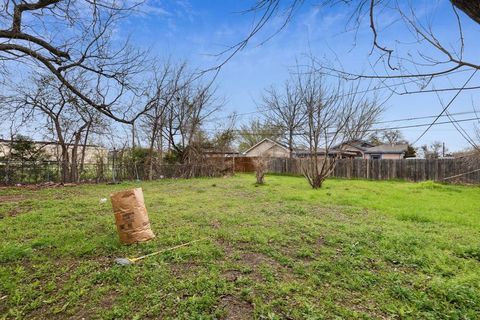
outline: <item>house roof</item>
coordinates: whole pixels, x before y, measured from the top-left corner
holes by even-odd
[[[265,138],[251,147],[242,153],[245,154],[246,154],[261,144],[265,142],[269,142],[282,148],[286,150],[286,151],[290,151],[289,150],[287,147],[280,143],[271,139],[267,138]]]
[[[408,145],[406,144],[382,144],[377,146],[366,149],[365,153],[370,154],[374,153],[389,154],[401,154],[408,150]]]
[[[206,154],[227,154],[238,155],[239,153],[238,151],[228,150],[204,150],[203,153]]]
[[[346,155],[351,155],[353,156],[357,154],[358,153],[348,150],[330,149],[328,152],[329,155],[341,154]],[[295,153],[297,155],[309,155],[311,154],[310,150],[296,150]],[[326,152],[324,148],[319,148],[317,151],[317,155],[325,155]]]
[[[355,140],[350,140],[339,144],[334,146],[333,148],[335,149],[339,149],[345,146],[352,147],[361,150],[365,150],[371,147],[375,147],[373,146],[375,145],[365,140],[357,139]]]

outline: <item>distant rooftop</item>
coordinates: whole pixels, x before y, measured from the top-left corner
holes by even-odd
[[[347,146],[350,146],[361,150],[365,150],[369,148],[374,146],[375,145],[365,140],[360,139],[356,139],[354,140],[350,140],[334,146],[333,148],[336,149]]]
[[[342,154],[345,155],[356,155],[356,153],[351,151],[346,150],[330,149],[328,151],[329,156],[330,155]],[[295,152],[295,154],[299,156],[303,155],[303,156],[307,155],[311,155],[313,153],[309,151],[311,150],[301,149],[297,149],[293,152]],[[326,152],[327,151],[323,148],[318,148],[317,153],[319,155],[324,155]]]
[[[408,150],[408,145],[406,144],[384,144],[376,146],[366,149],[365,153],[369,154],[374,153],[395,154],[399,154],[403,153]]]

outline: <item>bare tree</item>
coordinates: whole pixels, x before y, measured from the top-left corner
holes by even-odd
[[[265,91],[261,107],[266,118],[270,122],[284,133],[287,146],[289,150],[289,157],[292,158],[293,156],[295,141],[295,135],[304,124],[306,119],[306,114],[302,108],[303,106],[301,96],[301,92],[299,91],[294,79],[290,79],[285,82],[281,92],[273,87]]]
[[[391,130],[382,130],[378,132],[376,132],[370,135],[370,141],[374,143],[375,144],[379,144],[383,143],[394,144],[402,143],[406,144],[407,142],[404,137],[401,131],[399,130],[393,129]]]
[[[3,103],[3,107],[8,110],[12,116],[19,115],[23,118],[20,125],[26,124],[39,126],[47,130],[46,134],[52,137],[60,148],[59,161],[61,165],[61,182],[78,182],[84,165],[86,147],[90,134],[105,126],[99,112],[89,106],[76,96],[54,77],[38,75],[32,81],[23,86],[19,86],[11,97]],[[89,92],[88,83],[83,78],[78,77],[75,84],[85,92]]]
[[[367,97],[368,89],[363,89],[359,86],[363,81],[350,81],[352,82],[342,83],[343,89],[340,97],[345,111],[342,115],[343,119],[345,122],[345,128],[343,133],[345,141],[363,140],[367,137],[370,130],[375,122],[384,110],[383,105],[379,100],[379,96],[376,92]]]
[[[283,130],[279,126],[274,124],[269,121],[262,121],[258,119],[254,119],[249,122],[241,125],[237,133],[237,137],[239,145],[239,150],[244,151],[265,139],[277,140],[283,136]]]
[[[225,152],[223,153],[233,152],[235,148],[234,144],[237,138],[237,130],[235,130],[236,125],[237,121],[237,115],[235,111],[227,117],[222,119],[221,123],[216,123],[213,129],[214,133],[210,134],[207,142],[207,146],[205,146],[206,151],[211,150],[218,152]],[[211,119],[210,124],[213,124],[215,119]]]
[[[336,138],[339,134],[339,130],[333,133],[333,137],[329,131],[336,125],[339,118],[339,87],[328,87],[323,78],[315,73],[310,73],[299,82],[299,89],[302,94],[302,102],[304,106],[306,115],[306,129],[305,138],[309,148],[308,161],[302,165],[302,170],[304,175],[312,188],[316,189],[321,187],[323,182],[331,173],[334,168],[335,161],[329,161],[328,156],[330,148],[335,143]],[[339,124],[340,131],[345,124]],[[319,153],[323,151],[323,156]],[[321,150],[322,145],[325,147]]]
[[[73,147],[71,151],[71,180],[73,181],[80,182],[81,174],[84,172],[85,166],[86,151],[93,135],[98,136],[96,137],[102,136],[106,133],[109,126],[107,119],[101,113],[87,105],[79,99],[75,99],[73,105],[75,109],[75,116],[81,120],[80,123],[84,122],[74,133]],[[101,158],[104,156],[100,155],[98,156]]]
[[[441,157],[445,155],[448,150],[447,150],[442,142],[438,141],[435,141],[429,145],[425,145],[421,146],[423,153],[424,158],[429,159],[436,159]]]
[[[0,76],[3,81],[10,81],[16,77],[8,74],[9,69],[17,69],[22,66],[31,70],[40,70],[52,76],[81,101],[90,107],[117,121],[131,124],[143,110],[133,110],[125,106],[123,96],[139,95],[138,84],[135,78],[138,74],[145,71],[148,67],[145,63],[145,54],[131,47],[128,40],[120,44],[113,35],[117,22],[128,15],[138,6],[140,2],[109,0],[98,1],[82,0],[74,1],[58,0],[18,1],[5,1],[0,7]],[[85,91],[74,82],[79,73],[83,73],[85,78],[94,86]],[[130,114],[133,118],[129,119],[125,118]]]
[[[176,95],[166,113],[165,120],[165,125],[163,129],[163,133],[168,141],[168,149],[174,152],[179,156],[179,160],[183,162],[199,162],[198,158],[202,156],[201,147],[201,142],[196,139],[205,121],[223,106],[223,100],[216,96],[216,89],[212,88],[211,84],[205,85],[193,78],[193,74],[190,74],[184,82],[180,85]]]
[[[146,100],[151,106],[147,107],[148,111],[142,116],[142,127],[146,134],[148,145],[147,173],[149,181],[153,179],[154,167],[155,163],[161,163],[163,156],[163,131],[165,127],[167,114],[173,108],[173,104],[178,97],[178,93],[182,86],[187,85],[183,83],[186,70],[186,64],[182,64],[176,68],[168,62],[163,67],[155,72],[155,80],[153,84],[146,94],[152,96]],[[155,161],[154,151],[156,145],[158,153],[158,161]]]
[[[328,83],[321,72],[306,73],[300,80],[298,85],[301,92],[302,100],[306,114],[305,137],[309,150],[307,161],[303,163],[302,171],[312,188],[316,189],[321,187],[324,181],[334,170],[337,159],[342,157],[341,150],[333,150],[334,145],[345,143],[353,136],[361,132],[360,127],[366,132],[371,127],[381,111],[381,107],[375,102],[358,93],[358,86],[347,86],[339,82]],[[369,119],[368,123],[365,119]]]

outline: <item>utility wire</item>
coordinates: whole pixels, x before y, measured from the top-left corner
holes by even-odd
[[[479,148],[477,144],[476,144],[474,140],[469,134],[457,121],[447,110],[446,113],[452,124],[455,128],[462,136],[473,148],[478,150]]]
[[[428,123],[400,126],[393,127],[375,128],[357,131],[360,133],[373,132],[389,130],[402,129],[414,128],[423,127],[431,127],[434,125],[450,124],[453,121],[441,121],[443,122]],[[282,135],[286,130],[272,131],[274,130],[262,130],[258,132],[251,131],[247,130],[235,129],[231,131],[240,132],[246,134],[250,133],[253,135],[258,134],[263,135],[267,134],[278,135]],[[471,118],[455,120],[456,123],[462,122],[475,121],[480,120],[480,116]],[[343,130],[335,131],[327,132],[327,134],[347,133]],[[305,135],[305,132],[294,132],[293,135]]]
[[[418,82],[418,79],[410,79],[412,80],[404,81],[401,83],[389,85],[378,86],[356,92],[353,92],[340,95],[337,97],[344,97],[356,94],[367,93],[384,89],[388,89],[393,90],[390,88],[395,87],[404,86],[407,84],[414,82]],[[275,106],[270,108],[264,108],[253,111],[241,113],[235,113],[235,116],[243,116],[255,114],[261,114],[275,109]],[[213,121],[227,119],[231,118],[231,114],[230,116],[216,117],[209,120]],[[451,73],[459,73],[464,72],[467,70],[459,70]],[[465,89],[466,85],[464,85],[461,90]],[[439,91],[443,91],[440,88]]]
[[[374,124],[389,123],[399,122],[410,121],[428,119],[434,118],[438,115],[429,115],[431,116],[426,116],[414,117],[399,119],[388,120],[373,122]],[[459,115],[476,114],[476,112],[474,111],[466,111],[464,112],[450,113],[450,115]],[[446,116],[447,115],[442,115],[442,117]]]
[[[397,119],[387,120],[377,121],[371,123],[373,124],[379,124],[392,123],[410,121],[420,120],[427,119],[431,119],[437,117],[437,115],[428,115],[430,116],[426,116],[414,117]],[[451,116],[456,115],[463,115],[474,114],[479,117],[478,112],[472,111],[466,111],[464,112],[450,113]],[[219,132],[226,131],[222,129],[208,128],[203,128],[203,130],[213,132]],[[233,131],[240,131],[244,132],[249,130],[237,129],[233,129]],[[447,115],[442,115],[442,117],[447,117]],[[332,127],[327,127],[330,128],[334,128]],[[264,132],[268,132],[266,131],[261,131]],[[377,129],[374,131],[378,131]]]
[[[342,94],[337,96],[339,98],[345,97],[358,94],[367,93],[380,90],[382,89],[386,89],[391,87],[394,85],[386,85],[382,86],[379,86],[359,91]],[[242,113],[235,113],[235,116],[242,116],[256,114],[262,114],[262,113],[274,110],[277,107],[272,107],[268,108],[263,108],[248,112]],[[230,117],[232,116],[225,116],[223,117],[216,117],[210,120],[214,121],[231,118]],[[413,82],[417,81],[415,78],[414,80],[410,80],[406,82],[405,83],[405,84]],[[404,85],[404,83],[400,84],[395,85],[399,86]]]
[[[420,135],[411,145],[415,145],[430,129],[438,120],[447,110],[454,101],[471,80],[478,70],[479,69],[476,69],[463,85],[449,102],[443,109],[441,112],[435,119]]]
[[[445,112],[446,115],[449,119],[456,130],[474,149],[478,149],[478,147],[475,142],[468,133],[460,124],[456,122],[456,120],[451,113],[447,110]],[[446,107],[445,106],[437,91],[436,93],[435,91],[438,100],[442,107]]]

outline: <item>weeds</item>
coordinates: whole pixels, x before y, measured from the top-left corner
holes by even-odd
[[[327,180],[322,190],[312,190],[302,177],[268,176],[268,184],[255,188],[252,175],[238,175],[231,178],[172,180],[114,185],[86,185],[68,189],[68,194],[61,188],[33,190],[9,189],[8,194],[16,203],[0,203],[0,307],[0,318],[12,319],[81,318],[123,319],[172,318],[182,319],[235,317],[271,319],[366,318],[457,319],[475,319],[480,317],[480,250],[478,246],[480,235],[480,188],[440,185],[431,182],[416,184],[407,182]],[[158,237],[154,241],[123,247],[118,241],[110,205],[98,202],[112,192],[135,186],[143,187],[152,227]],[[146,259],[129,267],[116,266],[113,261],[116,257],[137,256],[207,236],[211,240]],[[13,215],[7,214],[13,207],[23,207],[26,202],[30,210]]]

